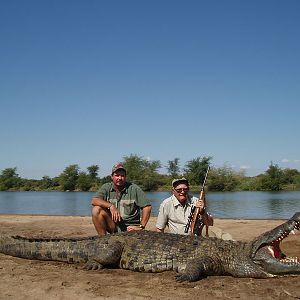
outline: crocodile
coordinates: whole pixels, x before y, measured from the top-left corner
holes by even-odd
[[[0,252],[7,255],[30,259],[60,261],[70,263],[82,263],[85,270],[97,270],[107,267],[121,268],[141,272],[159,272],[172,270],[177,272],[176,277],[177,281],[196,281],[209,276],[227,275],[237,277],[267,278],[286,275],[300,275],[300,264],[297,258],[289,258],[280,250],[280,243],[291,233],[296,233],[300,227],[300,212],[297,212],[287,221],[273,229],[262,234],[249,242],[237,241],[197,236],[180,235],[169,233],[162,233],[146,230],[125,232],[102,236],[71,238],[28,238],[17,236],[0,236]]]

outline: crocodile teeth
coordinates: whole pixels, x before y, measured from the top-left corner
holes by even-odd
[[[281,262],[286,263],[298,263],[298,257],[288,257],[286,258],[281,260]]]
[[[292,229],[291,234],[294,234],[295,236],[296,233],[294,229],[293,231]]]
[[[275,257],[273,248],[270,246],[267,247],[267,248],[273,257]]]

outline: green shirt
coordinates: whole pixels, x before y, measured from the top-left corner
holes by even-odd
[[[146,206],[151,206],[151,201],[147,200],[145,194],[140,187],[135,184],[126,182],[125,186],[119,195],[117,193],[112,182],[103,184],[97,192],[96,196],[105,200],[115,205],[119,211],[122,218],[127,226],[130,225],[136,225],[140,224],[140,216],[141,218],[140,210]]]

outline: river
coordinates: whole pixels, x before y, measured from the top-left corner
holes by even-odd
[[[300,211],[300,191],[292,191],[288,192],[228,192],[216,193],[210,192],[206,193],[206,199],[208,210],[215,218],[250,219],[287,219],[293,215],[295,211]],[[89,216],[91,208],[91,199],[94,193],[90,192],[0,192],[0,214],[20,214],[43,215],[66,215]],[[151,201],[153,207],[152,212],[152,216],[157,216],[160,203],[164,199],[171,195],[169,192],[147,192],[146,195]],[[198,196],[198,194],[193,195]]]

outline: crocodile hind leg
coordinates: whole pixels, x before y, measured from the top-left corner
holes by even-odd
[[[193,282],[210,275],[216,275],[221,274],[221,272],[220,268],[221,264],[219,264],[213,259],[209,257],[205,257],[201,258],[196,258],[188,260],[185,270],[176,275],[176,280],[180,282],[186,281]]]
[[[99,270],[104,268],[104,266],[109,265],[116,265],[119,263],[121,255],[123,248],[120,242],[114,242],[112,243],[108,242],[103,245],[97,249],[96,253],[90,256],[87,261],[83,267],[83,269],[88,270]]]

